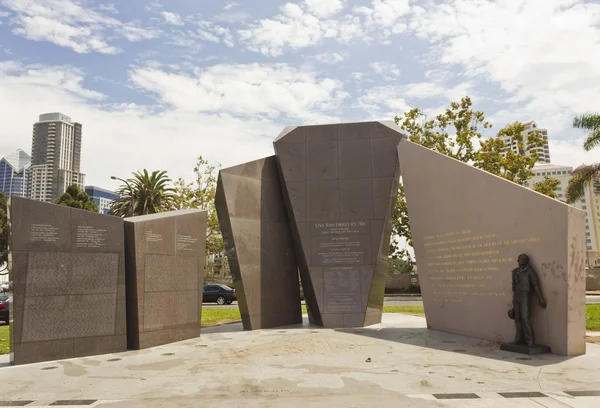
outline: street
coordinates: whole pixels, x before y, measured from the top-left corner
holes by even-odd
[[[422,306],[423,304],[421,296],[399,296],[386,296],[384,300],[384,306]],[[204,303],[203,306],[205,308],[210,308],[214,307],[219,308],[237,308],[237,302],[232,303],[234,304],[220,306],[214,303]],[[600,295],[586,295],[586,304],[600,304]],[[303,306],[305,304],[303,300],[302,302]]]

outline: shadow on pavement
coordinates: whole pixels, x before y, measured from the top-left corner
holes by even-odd
[[[385,341],[390,341],[420,347],[428,348],[458,354],[504,361],[536,367],[540,367],[557,364],[574,358],[551,354],[533,355],[527,355],[502,351],[499,343],[485,340],[471,338],[424,328],[409,327],[405,328],[384,328],[373,326],[368,328],[336,329],[337,332],[364,336]]]

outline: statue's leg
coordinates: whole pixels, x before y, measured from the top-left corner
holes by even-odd
[[[520,344],[524,343],[523,336],[523,327],[521,319],[520,304],[516,298],[513,302],[513,306],[515,319],[515,335],[514,344]]]
[[[521,318],[522,320],[524,339],[526,343],[529,347],[533,347],[535,345],[535,341],[533,329],[531,323],[530,317],[530,313],[529,296],[522,300],[522,304],[521,308],[522,316]]]

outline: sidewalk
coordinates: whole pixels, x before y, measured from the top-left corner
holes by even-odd
[[[498,407],[502,408],[557,407],[600,407],[600,345],[588,344],[588,355],[570,358],[553,355],[527,356],[501,351],[496,343],[428,330],[424,318],[397,314],[384,314],[383,323],[369,328],[334,330],[305,325],[268,330],[243,331],[241,323],[204,329],[200,338],[146,350],[22,366],[0,368],[0,401],[32,400],[31,406],[47,406],[59,400],[66,404],[105,407],[196,407],[200,406],[257,407],[375,407],[386,405],[393,407]]]

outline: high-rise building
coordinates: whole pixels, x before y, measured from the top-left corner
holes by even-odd
[[[83,190],[85,176],[80,170],[82,124],[72,122],[71,118],[61,113],[47,113],[39,116],[39,120],[33,126],[31,165],[28,192],[30,198],[36,200],[50,202],[61,196],[69,185],[76,184]]]
[[[30,172],[31,157],[21,149],[19,149],[14,152],[0,159],[0,190],[7,196],[14,196],[27,197],[27,185]]]
[[[500,139],[506,144],[507,148],[516,153],[524,154],[530,156],[532,152],[537,152],[538,156],[537,163],[550,163],[550,156],[548,140],[548,133],[547,129],[543,129],[538,127],[535,121],[522,123],[525,127],[523,134],[524,137],[523,142],[523,151],[519,153],[518,141],[514,140],[508,136],[501,136]],[[535,147],[527,145],[527,135],[528,135],[534,132],[539,132],[544,140],[544,145]]]
[[[86,186],[85,191],[90,197],[98,206],[98,211],[104,214],[108,214],[111,202],[119,197],[119,195],[111,191],[94,186]]]
[[[579,200],[571,205],[586,212],[586,225],[585,230],[587,255],[588,265],[595,265],[600,264],[600,180],[595,180],[593,183],[586,186],[584,196]],[[532,168],[534,175],[524,186],[533,189],[535,184],[543,181],[545,177],[554,178],[558,180],[560,184],[557,189],[558,200],[565,201],[567,186],[572,175],[582,170],[586,166],[582,165],[574,170],[571,166],[564,166],[552,164],[539,164]]]

